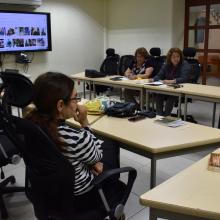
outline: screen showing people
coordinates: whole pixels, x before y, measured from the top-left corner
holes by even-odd
[[[5,13],[7,12],[0,12],[0,52],[23,51],[46,50],[50,50],[50,42],[48,17],[48,13],[21,13],[17,12],[15,13],[11,12]]]

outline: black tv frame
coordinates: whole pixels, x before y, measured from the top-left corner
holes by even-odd
[[[0,10],[0,13],[6,13],[23,14],[39,14],[46,15],[47,19],[47,28],[48,44],[48,48],[46,49],[41,49],[25,50],[12,50],[0,51],[0,54],[8,54],[6,53],[12,54],[16,54],[24,52],[24,53],[33,52],[43,52],[52,51],[52,47],[51,30],[51,14],[48,12],[38,12],[22,11],[18,11],[4,10]]]

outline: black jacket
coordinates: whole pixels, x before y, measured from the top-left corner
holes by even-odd
[[[190,66],[187,61],[183,61],[183,63],[178,65],[173,76],[173,79],[176,79],[176,82],[177,84],[182,83],[186,83],[188,81],[191,69],[190,70]],[[159,72],[153,79],[155,81],[161,80],[165,80],[169,78],[168,77],[173,68],[174,67],[168,64],[164,64]]]

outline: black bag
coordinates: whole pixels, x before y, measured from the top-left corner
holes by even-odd
[[[139,112],[136,114],[150,118],[152,118],[156,117],[156,113],[154,111],[150,111],[144,110]]]
[[[135,115],[135,111],[137,110],[136,104],[131,102],[127,102],[125,103],[116,103],[112,106],[106,109],[105,112],[108,116],[118,117],[122,118],[123,117],[130,117]]]
[[[90,78],[94,78],[105,77],[106,75],[105,74],[92,69],[86,69],[85,72],[85,76]]]

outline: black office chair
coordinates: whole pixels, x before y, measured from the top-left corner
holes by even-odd
[[[103,61],[100,67],[100,71],[103,75],[108,76],[113,75],[117,75],[118,73],[119,61],[120,57],[119,55],[115,53],[115,49],[111,48],[107,48],[109,49],[106,49],[106,57]],[[100,95],[100,93],[103,93],[107,91],[108,90],[112,91],[113,89],[113,87],[106,86],[102,85],[96,85],[95,88],[97,95]],[[90,89],[88,82],[86,88],[89,89],[93,90],[93,86],[92,85]]]
[[[119,55],[115,53],[115,49],[111,48],[108,48],[106,51],[106,57],[102,63],[100,68],[100,72],[105,73],[105,75],[117,75],[118,73],[118,68],[120,56]]]
[[[123,208],[127,200],[136,177],[136,170],[129,167],[120,168],[106,171],[93,180],[93,186],[97,188],[97,193],[99,192],[104,205],[94,208],[94,204],[91,204],[93,208],[85,210],[77,210],[74,206],[77,201],[73,194],[74,188],[74,170],[72,166],[59,151],[46,133],[37,125],[27,120],[10,115],[6,111],[0,113],[3,123],[3,128],[7,135],[20,151],[24,159],[26,167],[26,182],[25,187],[27,196],[33,205],[36,217],[41,220],[58,219],[71,220],[69,219],[86,220],[93,219],[100,220],[107,216],[108,216],[113,220],[123,218]],[[1,76],[5,86],[5,93],[4,95],[5,103],[14,106],[20,106],[31,101],[32,87],[32,83],[27,81],[24,76],[16,74],[5,74]],[[105,198],[102,189],[102,183],[116,174],[128,172],[128,181],[126,185],[119,181],[112,188],[112,192],[110,198]],[[30,95],[24,100],[17,100],[12,96],[7,95],[20,93],[11,77],[17,80],[25,82],[27,85],[23,86],[23,90]]]
[[[191,83],[197,84],[200,76],[201,74],[201,66],[198,60],[195,58],[196,54],[196,49],[192,47],[187,47],[189,48],[184,48],[183,50],[184,60],[186,60],[189,64],[191,66],[191,70],[188,82]]]
[[[1,175],[1,179],[5,179],[0,183],[0,209],[2,218],[4,219],[8,218],[8,213],[4,202],[3,197],[6,194],[18,192],[24,192],[26,188],[22,187],[12,186],[7,186],[9,183],[13,185],[16,181],[15,177],[13,175],[6,178],[3,171],[3,167],[8,165],[9,164],[16,164],[20,162],[20,158],[19,152],[15,145],[12,142],[6,135],[3,129],[3,119],[4,118],[0,117],[0,159]],[[0,114],[3,114],[3,112],[11,112],[11,106],[5,105],[5,109],[3,109],[3,104],[5,101],[4,97],[3,97],[0,104]],[[0,93],[2,92],[3,88],[3,83],[0,88]],[[19,82],[18,85],[17,83],[18,88],[22,87]],[[25,95],[23,94],[21,93],[21,95]]]
[[[120,75],[124,75],[125,72],[130,65],[131,65],[135,58],[133,55],[124,55],[122,56],[121,57],[119,63],[119,73]]]
[[[0,183],[0,207],[1,217],[4,219],[8,218],[8,212],[5,205],[3,198],[4,195],[6,194],[18,192],[24,192],[24,187],[8,186],[7,186],[9,183],[13,185],[16,181],[15,177],[12,175],[6,178],[5,177],[3,169],[3,166],[5,166],[9,164],[15,164],[19,163],[20,159],[19,153],[17,149],[14,145],[8,138],[2,130],[0,132],[0,157],[1,175],[1,179],[5,179],[1,182]]]
[[[161,56],[161,49],[158,47],[155,47],[151,48],[149,52],[150,52],[151,57],[149,58],[152,62],[154,67],[153,74],[152,72],[151,78],[152,78],[159,73],[160,70],[162,66],[165,62],[166,56]]]

